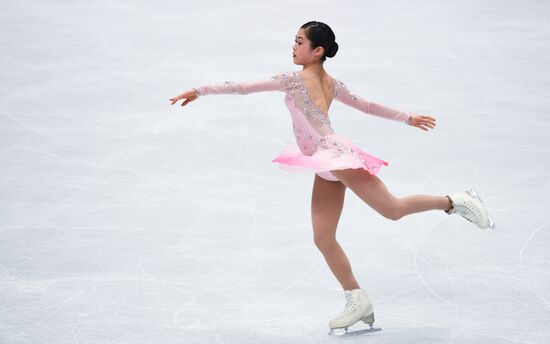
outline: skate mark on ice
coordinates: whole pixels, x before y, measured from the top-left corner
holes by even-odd
[[[235,301],[242,309],[238,311],[229,314],[225,316],[208,320],[213,322],[220,321],[233,317],[238,314],[244,311],[247,316],[249,313],[249,308],[242,302],[237,298],[228,294],[215,289],[198,285],[185,282],[173,281],[164,281],[164,283],[185,287],[191,287],[203,290],[203,292],[197,295],[193,295],[193,299],[187,302],[181,307],[176,311],[173,317],[171,327],[175,328],[186,327],[184,326],[178,326],[179,318],[181,314],[189,305],[194,303],[197,298],[201,296],[205,293],[211,293],[220,295],[228,299]]]
[[[252,218],[252,224],[253,222],[252,228],[249,233],[247,240],[238,248],[231,254],[225,257],[224,256],[224,261],[228,261],[236,255],[245,249],[250,243],[256,234],[257,232],[257,219],[255,213],[250,205],[251,204],[247,204],[246,209]]]
[[[438,224],[428,231],[424,236],[421,242],[417,246],[416,251],[415,249],[414,259],[415,271],[418,276],[423,284],[428,290],[431,294],[450,306],[455,307],[457,306],[443,297],[439,295],[436,291],[429,286],[427,282],[423,277],[419,269],[418,263],[419,251],[420,249],[426,241],[428,237],[432,232],[438,228],[439,224]],[[415,217],[415,220],[420,228],[422,227]],[[454,289],[453,294],[454,296]]]
[[[278,292],[261,301],[260,303],[264,303],[273,299],[278,296],[283,294],[285,292],[290,289],[294,286],[300,281],[304,279],[313,269],[313,268],[319,264],[319,261],[314,261],[314,263],[310,265],[310,267],[301,275],[285,287]]]
[[[476,262],[479,263],[477,264],[482,263],[491,268],[500,272],[516,281],[542,300],[546,307],[550,309],[550,306],[548,302],[544,297],[525,282],[522,279],[515,275],[503,269],[498,266],[483,260],[481,257],[476,257]],[[469,257],[463,256],[462,255],[463,259],[467,259]]]
[[[160,283],[178,286],[185,286],[192,287],[203,290],[203,293],[192,296],[196,299],[205,293],[204,292],[210,292],[220,295],[232,300],[240,306],[242,310],[230,314],[226,316],[214,319],[216,321],[224,320],[224,319],[232,317],[244,310],[247,315],[249,312],[249,308],[240,299],[215,289],[199,285],[173,279],[162,279],[155,276],[148,272],[146,268],[142,266],[144,274],[148,275],[152,279]],[[225,286],[227,286],[227,282],[231,282],[241,290],[243,295],[247,296],[249,301],[253,301],[248,290],[245,289],[243,285],[236,280],[230,275],[219,269],[216,266],[206,262],[194,256],[186,256],[183,258],[191,259],[205,265],[209,268],[209,271],[215,271],[226,282]],[[180,315],[189,303],[188,302],[178,310],[173,317],[173,326],[177,327],[177,323]],[[174,265],[173,268],[177,270],[179,265]],[[182,268],[178,270],[184,271]]]
[[[457,329],[458,323],[458,307],[456,301],[456,292],[454,280],[451,275],[450,271],[449,271],[447,263],[441,254],[440,250],[440,246],[436,244],[433,245],[436,247],[437,256],[438,255],[444,267],[446,274],[447,279],[451,285],[453,302],[454,311],[454,315],[453,326],[451,330],[450,337],[448,343],[451,343]],[[455,251],[456,245],[452,245],[452,248],[449,260],[455,255],[456,249]],[[455,239],[452,243],[456,243],[456,229],[455,232]]]
[[[522,247],[520,251],[520,264],[523,264],[523,258],[524,252],[525,250],[532,240],[540,230],[545,228],[545,226],[543,225],[535,229],[528,238]]]
[[[0,116],[2,116],[4,117],[8,120],[25,129],[29,132],[32,133],[39,135],[42,135],[42,132],[40,132],[26,124],[23,123],[19,120],[17,120],[11,116],[5,113],[0,113]],[[33,109],[31,112],[34,116],[35,114],[35,113]]]
[[[430,293],[449,305],[454,309],[454,314],[453,325],[448,343],[452,343],[458,324],[458,307],[456,303],[456,291],[454,281],[450,276],[451,274],[448,268],[447,263],[440,253],[440,246],[432,242],[436,249],[436,252],[446,272],[446,279],[451,285],[453,302],[446,299],[437,293],[433,288],[429,286],[427,282],[423,277],[419,269],[418,264],[419,251],[423,246],[427,240],[428,236],[438,228],[442,224],[440,223],[433,226],[425,235],[422,240],[417,246],[414,257],[415,271],[424,285]],[[453,245],[451,257],[456,254],[455,245]],[[417,218],[414,219],[420,229],[422,227]],[[456,230],[455,232],[455,240],[456,238]]]
[[[533,294],[542,300],[546,307],[550,309],[550,306],[545,298],[520,278],[517,276],[505,270],[497,265],[492,264],[478,256],[479,257],[475,257],[475,261],[477,265],[483,265],[490,270],[492,269],[500,272],[510,278],[514,280],[527,289]],[[466,261],[472,257],[464,255],[458,253],[457,256],[464,261]],[[489,288],[491,286],[488,284],[485,285]]]

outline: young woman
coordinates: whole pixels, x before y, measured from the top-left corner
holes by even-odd
[[[334,99],[366,113],[403,123],[426,131],[435,127],[435,117],[402,112],[364,99],[350,92],[343,82],[330,76],[323,67],[324,60],[335,56],[338,50],[334,34],[329,26],[321,22],[311,21],[301,26],[296,35],[292,53],[294,64],[303,66],[302,71],[287,72],[275,75],[268,80],[235,83],[231,81],[191,89],[171,99],[172,105],[182,99],[186,99],[180,105],[184,106],[201,96],[217,94],[244,94],[267,91],[281,91],[286,93],[285,102],[292,118],[293,129],[297,144],[289,144],[274,161],[284,168],[307,168],[315,172],[311,206],[311,213],[315,244],[322,253],[331,270],[343,288],[347,302],[344,311],[337,317],[329,322],[329,329],[346,328],[361,320],[372,326],[374,320],[373,305],[354,277],[348,258],[336,239],[336,229],[343,206],[345,192],[348,187],[367,204],[383,216],[395,221],[407,215],[430,210],[444,210],[448,215],[456,213],[483,228],[495,228],[493,221],[474,189],[443,196],[413,195],[398,198],[392,195],[376,175],[382,165],[389,165],[386,161],[368,154],[347,139],[334,133],[330,123],[328,112],[331,104]]]

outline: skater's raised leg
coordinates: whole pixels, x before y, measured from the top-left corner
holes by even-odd
[[[323,255],[332,272],[340,283],[344,290],[358,289],[359,286],[352,272],[350,263],[346,255],[336,239],[336,232],[339,219],[343,208],[346,186],[339,182],[325,180],[315,174],[311,203],[311,213],[313,229],[314,241],[316,245]]]
[[[430,210],[449,210],[452,206],[448,197],[444,196],[420,195],[414,195],[397,198],[390,193],[382,181],[376,176],[363,169],[345,169],[343,170],[331,171],[340,181],[350,189],[367,204],[383,216],[392,220],[397,220],[407,215]]]
[[[372,175],[363,169],[345,169],[343,170],[331,171],[341,182],[349,188],[371,207],[385,217],[393,220],[397,220],[407,215],[430,210],[443,210],[448,214],[457,214],[481,228],[496,228],[493,220],[474,188],[467,191],[458,192],[451,195],[440,196],[422,195],[414,195],[397,198],[389,192],[382,181],[376,176]]]

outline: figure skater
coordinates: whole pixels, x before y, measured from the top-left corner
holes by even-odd
[[[296,143],[289,143],[273,161],[288,169],[310,169],[315,172],[311,203],[311,217],[315,244],[323,255],[332,272],[343,288],[347,302],[344,311],[337,317],[329,322],[330,334],[335,334],[334,329],[345,329],[345,335],[353,333],[346,329],[361,320],[369,325],[370,329],[362,332],[378,330],[373,327],[374,315],[372,302],[354,277],[348,258],[336,239],[336,232],[343,205],[346,188],[350,189],[367,204],[383,216],[394,221],[410,214],[432,210],[444,210],[448,215],[456,213],[481,228],[495,228],[494,222],[474,189],[443,196],[415,195],[396,197],[389,192],[384,184],[376,175],[381,166],[389,163],[363,151],[349,140],[333,132],[328,113],[331,103],[335,99],[365,113],[400,122],[427,131],[434,128],[437,120],[430,116],[402,112],[380,104],[368,101],[350,92],[343,82],[328,75],[323,66],[324,61],[335,56],[338,50],[333,31],[323,22],[311,21],[301,26],[295,37],[292,51],[294,64],[303,66],[302,70],[277,74],[266,80],[251,82],[239,82],[227,81],[212,85],[203,86],[186,91],[171,99],[172,105],[183,98],[182,107],[202,96],[218,94],[231,94],[242,95],[255,92],[274,91],[286,92],[285,103],[291,115]]]

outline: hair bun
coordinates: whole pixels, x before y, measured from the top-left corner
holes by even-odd
[[[325,55],[330,58],[334,57],[336,54],[338,50],[338,44],[335,42],[334,41],[327,51]]]

